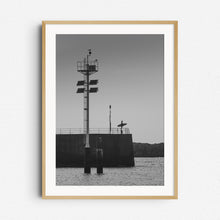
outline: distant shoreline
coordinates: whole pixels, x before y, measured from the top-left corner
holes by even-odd
[[[157,143],[153,144],[145,143],[141,143],[133,142],[134,156],[135,157],[164,157],[164,143]]]

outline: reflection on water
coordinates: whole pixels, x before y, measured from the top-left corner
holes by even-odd
[[[84,174],[83,168],[56,168],[56,184],[59,185],[124,185],[122,186],[129,185],[164,185],[164,158],[160,157],[155,158],[135,158],[135,167],[129,168],[104,168],[104,174],[100,175],[96,175],[96,168],[91,168],[91,174]]]

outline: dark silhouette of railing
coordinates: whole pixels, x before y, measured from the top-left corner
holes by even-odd
[[[121,134],[121,128],[111,128],[111,133],[109,129],[109,128],[90,128],[89,130],[90,134]],[[85,129],[81,128],[57,128],[56,130],[56,134],[86,134]],[[123,128],[122,130],[122,134],[130,134],[129,128]]]

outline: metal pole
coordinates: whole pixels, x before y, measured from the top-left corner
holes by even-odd
[[[91,48],[90,50],[89,48],[88,53],[82,62],[77,62],[77,68],[78,72],[82,73],[84,78],[83,82],[82,80],[77,82],[77,86],[83,86],[84,84],[84,88],[79,88],[77,89],[77,93],[83,93],[84,99],[84,119],[83,123],[84,143],[84,173],[91,173],[91,150],[89,141],[90,137],[89,132],[90,134],[89,123],[89,92],[94,93],[98,91],[98,88],[90,88],[90,85],[97,85],[98,81],[99,80],[91,80],[91,83],[89,79],[90,74],[94,73],[98,71],[98,61],[96,60],[90,63],[89,61],[89,57],[91,54]]]
[[[89,136],[89,55],[87,55],[87,62],[86,79],[86,137],[85,152],[85,156],[84,169],[84,173],[91,173],[90,160],[90,153]]]
[[[87,117],[86,126],[86,146],[87,148],[91,147],[89,145],[89,55],[87,55],[87,66],[86,77],[86,81],[87,89],[86,87],[87,99],[87,107],[86,112],[87,110],[86,119]]]
[[[109,105],[109,132],[111,135],[111,105]]]

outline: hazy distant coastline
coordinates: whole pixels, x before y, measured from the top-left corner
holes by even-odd
[[[134,151],[134,156],[137,157],[164,157],[164,143],[157,143],[153,144],[143,143],[135,143],[134,141],[133,145]]]

